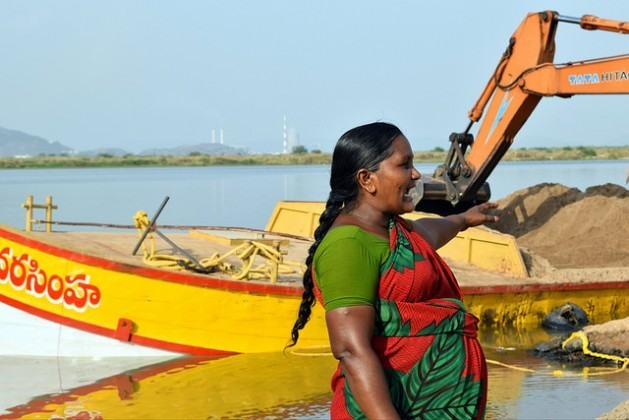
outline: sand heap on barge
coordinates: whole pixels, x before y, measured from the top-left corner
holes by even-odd
[[[588,279],[596,279],[611,273],[629,278],[629,190],[619,185],[607,184],[588,188],[585,192],[559,184],[544,183],[517,191],[498,201],[501,209],[501,221],[491,226],[496,230],[516,236],[531,277],[558,277]],[[629,356],[629,342],[626,338],[629,333],[629,317],[586,327],[582,330],[589,342],[589,350],[625,358]],[[582,340],[577,337],[568,341],[565,349],[560,349],[562,340],[556,340],[552,347],[555,351],[564,352],[565,360],[575,358],[582,361]]]

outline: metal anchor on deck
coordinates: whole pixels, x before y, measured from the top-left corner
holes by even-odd
[[[150,218],[148,225],[144,228],[140,239],[132,251],[132,255],[136,255],[139,249],[144,241],[150,233],[155,233],[172,247],[186,257],[192,264],[192,265],[182,260],[177,260],[177,263],[184,268],[193,270],[194,271],[205,274],[215,271],[214,269],[205,267],[194,257],[176,244],[160,231],[159,230],[156,225],[156,221],[169,200],[169,196],[166,196],[160,205],[152,220]]]

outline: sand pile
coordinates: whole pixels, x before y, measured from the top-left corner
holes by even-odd
[[[553,267],[560,269],[565,268],[584,268],[629,267],[629,190],[619,185],[607,184],[588,188],[585,192],[558,184],[545,183],[517,191],[498,201],[501,210],[499,222],[490,226],[494,229],[515,236],[525,255],[525,260],[533,260],[536,265],[543,265],[545,259]]]
[[[494,229],[515,236],[520,247],[530,275],[542,277],[552,271],[552,278],[574,280],[580,275],[588,279],[597,278],[597,273],[605,279],[617,278],[609,275],[611,269],[626,271],[629,267],[629,191],[620,185],[608,184],[588,188],[585,192],[558,184],[545,183],[517,191],[498,201],[501,210],[499,222],[490,226]],[[583,332],[587,335],[592,351],[624,357],[629,357],[629,342],[626,337],[629,332],[629,317],[583,328]],[[582,350],[580,338],[574,348],[567,350],[557,347],[557,352],[570,353],[569,359]],[[614,414],[627,414],[626,404]],[[626,274],[621,274],[618,279],[627,279]]]

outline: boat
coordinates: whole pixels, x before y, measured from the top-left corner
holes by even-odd
[[[0,325],[5,339],[0,349],[1,356],[72,357],[160,357],[183,355],[203,356],[248,353],[281,352],[286,346],[301,298],[303,265],[323,203],[317,202],[279,202],[265,230],[222,227],[188,227],[183,232],[156,224],[158,212],[151,222],[143,211],[136,214],[138,231],[36,231],[0,226]],[[594,278],[585,278],[576,270],[555,271],[550,277],[529,278],[513,237],[479,228],[469,228],[440,251],[458,277],[468,310],[479,317],[482,325],[515,326],[538,325],[546,314],[569,301],[586,309],[591,319],[599,321],[629,316],[629,277],[626,269],[606,269]],[[315,304],[311,319],[301,334],[297,349],[321,348],[328,345],[323,308]],[[414,213],[407,217],[422,217],[426,214]],[[221,263],[207,265],[212,259]]]
[[[25,232],[3,226],[0,231],[0,322],[4,336],[12,338],[0,347],[0,355],[85,357],[160,356],[181,354],[208,355],[281,351],[287,343],[301,297],[300,274],[283,275],[274,283],[254,279],[238,280],[223,272],[206,274],[193,271],[179,271],[146,265],[142,256],[131,253],[138,240],[137,234],[126,232]],[[168,234],[169,241],[201,258],[202,253],[228,252],[229,246],[184,233]],[[316,311],[311,324],[300,341],[305,346],[319,346],[328,341],[321,312]],[[308,242],[293,240],[288,248],[288,256]],[[158,249],[170,246],[165,241],[155,241]],[[262,241],[283,238],[267,235]]]

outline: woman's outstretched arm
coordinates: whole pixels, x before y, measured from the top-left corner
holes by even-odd
[[[455,237],[457,233],[470,227],[486,223],[493,223],[499,220],[498,216],[491,214],[492,211],[498,207],[498,203],[484,203],[471,208],[465,212],[441,218],[437,217],[433,218],[423,218],[412,222],[413,227],[435,250],[440,248],[446,244]]]

